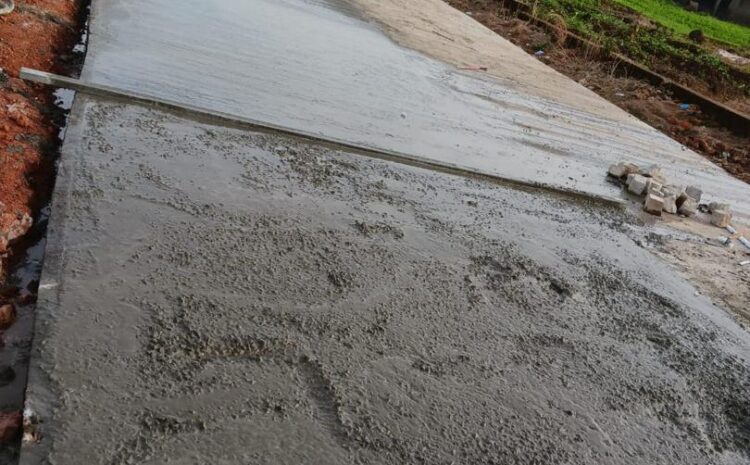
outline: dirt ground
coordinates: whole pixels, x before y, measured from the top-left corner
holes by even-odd
[[[750,328],[750,310],[747,305],[750,300],[750,265],[741,265],[750,260],[750,252],[745,251],[742,246],[735,243],[733,247],[726,247],[719,242],[719,234],[715,234],[713,238],[695,237],[669,239],[659,243],[653,248],[654,252],[678,270],[680,274],[693,283],[700,292],[710,297],[720,306],[731,310],[745,327]]]
[[[556,38],[543,29],[515,17],[512,12],[501,8],[493,0],[448,0],[449,4],[461,11],[469,12],[473,18],[530,53],[536,52],[544,44],[545,53],[541,61],[592,90],[601,96],[688,147],[707,157],[741,180],[750,183],[750,134],[741,135],[731,132],[695,106],[685,111],[680,107],[681,101],[670,96],[668,92],[642,80],[622,75],[618,68],[618,63],[600,59],[584,50],[558,47]],[[716,93],[711,97],[742,110],[750,108],[748,99]],[[690,70],[680,70],[686,77],[680,80],[691,83],[703,92],[709,92],[709,88],[690,78]]]
[[[81,58],[71,51],[80,38],[80,2],[73,0],[17,0],[15,11],[0,17],[0,65],[4,69],[0,79],[0,398],[0,459],[5,455],[4,444],[15,442],[18,438],[24,386],[21,382],[26,372],[23,348],[27,350],[31,335],[31,317],[34,285],[25,288],[10,279],[9,272],[38,238],[29,232],[50,198],[54,181],[54,166],[60,141],[58,135],[65,116],[55,103],[56,98],[50,89],[25,83],[17,77],[22,66],[71,75]]]
[[[59,144],[58,133],[63,122],[63,114],[55,104],[56,98],[50,89],[25,83],[17,77],[22,66],[66,74],[74,68],[77,59],[71,51],[73,46],[79,39],[78,19],[79,15],[78,2],[71,0],[22,0],[16,2],[16,8],[11,14],[0,16],[0,65],[4,69],[0,81],[0,144],[3,148],[0,154],[0,283],[2,283],[14,250],[13,245],[26,234],[39,210],[48,200],[52,188],[55,152]]]
[[[666,215],[658,221],[634,206],[634,212],[646,224],[650,224],[650,231],[637,240],[639,244],[665,261],[678,273],[694,285],[698,292],[709,298],[717,305],[729,311],[740,324],[750,328],[750,268],[750,251],[737,240],[741,236],[750,238],[750,228],[738,227],[735,234],[711,225],[708,215],[699,213],[690,218]],[[729,244],[724,243],[725,239],[731,239]]]

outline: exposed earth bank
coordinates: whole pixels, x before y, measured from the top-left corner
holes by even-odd
[[[0,16],[0,64],[4,72],[0,78],[0,144],[4,148],[0,154],[0,284],[4,281],[9,259],[14,252],[13,243],[22,238],[31,226],[39,208],[48,201],[52,188],[55,153],[59,143],[58,133],[65,117],[55,104],[56,98],[52,89],[26,83],[18,78],[19,69],[24,66],[68,75],[80,60],[71,50],[80,38],[78,23],[80,2],[69,0],[22,0],[16,2],[16,8],[11,14]]]

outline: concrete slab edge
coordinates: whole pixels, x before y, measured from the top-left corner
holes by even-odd
[[[626,202],[622,199],[596,194],[561,186],[521,178],[517,178],[484,171],[456,164],[438,161],[424,157],[381,148],[348,142],[340,139],[312,133],[200,107],[79,80],[27,68],[21,68],[20,75],[24,80],[69,89],[99,97],[152,107],[174,113],[178,116],[198,119],[204,122],[301,139],[328,147],[334,150],[343,150],[357,154],[445,173],[492,182],[515,188],[535,189],[542,190],[583,201],[587,201],[608,207],[625,208]]]
[[[26,443],[22,444],[19,465],[37,465],[49,462],[48,456],[57,425],[50,421],[54,416],[54,411],[60,399],[60,390],[48,376],[42,364],[43,348],[42,342],[53,329],[55,319],[64,316],[60,312],[60,293],[63,285],[62,276],[65,261],[64,236],[65,219],[69,208],[74,178],[80,159],[76,149],[79,145],[78,134],[68,132],[67,143],[63,148],[57,168],[57,175],[51,203],[51,213],[48,223],[47,242],[34,317],[34,337],[31,351],[29,372],[26,391],[25,411],[30,412],[40,421],[41,438],[38,443]],[[76,96],[69,117],[69,126],[76,126],[83,116],[85,105],[80,96]]]

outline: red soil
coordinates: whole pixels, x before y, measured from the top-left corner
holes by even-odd
[[[23,66],[54,72],[64,72],[64,66],[59,64],[59,57],[65,56],[77,40],[76,20],[78,13],[76,0],[17,0],[15,11],[0,17],[0,65],[4,72],[0,85],[0,285],[7,266],[7,257],[12,254],[14,240],[21,238],[30,225],[29,219],[50,194],[53,170],[51,152],[58,144],[58,128],[54,120],[54,97],[49,88],[28,84],[18,79],[19,69]]]

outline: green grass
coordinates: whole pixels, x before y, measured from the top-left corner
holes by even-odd
[[[683,35],[687,35],[692,31],[698,29],[711,39],[744,49],[750,49],[750,27],[720,20],[712,16],[706,14],[688,11],[669,0],[613,0],[619,4],[631,8],[656,22]]]
[[[708,48],[702,47],[697,48],[681,33],[658,23],[656,28],[641,27],[632,19],[631,9],[622,5],[626,2],[630,4],[666,5],[670,0],[537,0],[535,7],[537,14],[549,20],[561,15],[567,28],[604,46],[605,50],[617,51],[649,67],[665,72],[669,69],[675,69],[690,73],[717,87],[737,89],[745,93],[749,90],[747,81],[733,79],[728,66]],[[720,24],[727,31],[734,31],[735,43],[750,45],[750,28],[722,22],[714,18],[682,10],[674,5],[676,13],[671,20],[679,22],[680,15],[693,16],[703,21]],[[695,28],[682,23],[687,34]],[[709,35],[710,31],[703,28],[704,34]],[[666,9],[658,11],[672,11]]]

